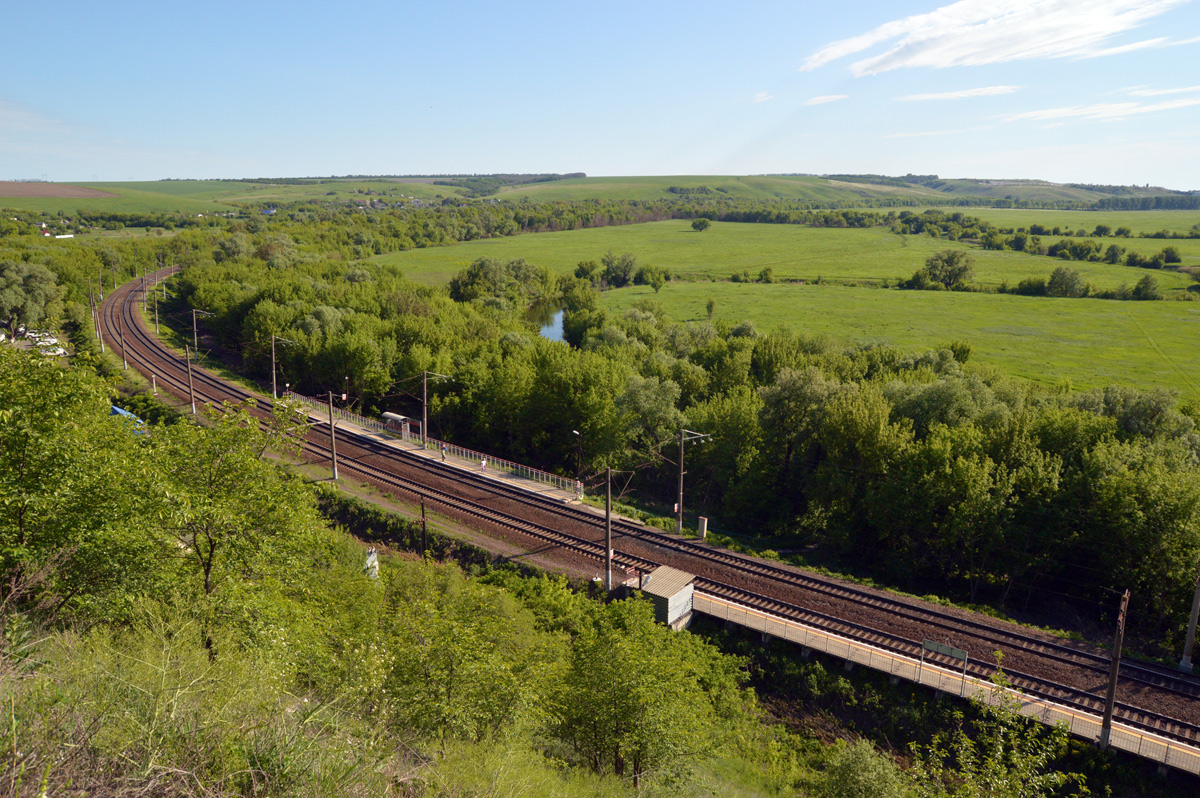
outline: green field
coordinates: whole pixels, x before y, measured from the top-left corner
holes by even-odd
[[[694,197],[701,199],[783,200],[818,203],[829,208],[900,195],[935,207],[949,199],[973,197],[1043,201],[1093,202],[1110,195],[1101,192],[1029,181],[944,180],[937,189],[917,184],[894,185],[808,176],[763,175],[757,176],[664,176],[587,177],[518,185],[503,189],[493,197],[515,201],[540,201],[601,199],[646,201]],[[384,200],[427,199],[466,195],[465,188],[432,185],[430,179],[324,179],[320,184],[302,185],[225,181],[82,182],[71,184],[105,190],[120,196],[112,198],[70,199],[0,197],[0,207],[56,212],[80,209],[131,212],[170,212],[189,213],[229,209],[229,202],[286,202],[312,200],[339,201],[370,198],[369,192]],[[1113,220],[1105,223],[1130,226],[1134,231],[1185,230],[1200,220],[1200,212],[1151,212],[1013,211],[984,208],[947,208],[988,218],[1000,224],[1026,225],[1036,221],[1091,230],[1102,216]],[[691,195],[670,192],[671,187],[703,191]],[[1154,195],[1153,189],[1136,189],[1133,195]]]
[[[462,189],[425,183],[391,180],[331,180],[309,185],[285,185],[232,181],[77,182],[69,185],[95,189],[119,195],[115,197],[80,198],[0,197],[0,208],[49,212],[85,210],[130,213],[171,213],[192,214],[237,210],[233,203],[284,203],[309,200],[336,202],[381,200],[391,203],[413,197],[426,200],[462,195]]]
[[[979,208],[936,207],[935,209],[947,212],[958,212],[983,219],[998,226],[1016,228],[1039,224],[1050,228],[1059,227],[1072,232],[1083,229],[1090,233],[1100,224],[1108,225],[1113,229],[1123,226],[1129,227],[1135,235],[1141,233],[1153,233],[1163,230],[1186,233],[1200,222],[1200,211],[1079,211]]]
[[[413,280],[428,284],[443,284],[472,261],[483,256],[505,260],[519,257],[562,274],[571,273],[580,260],[598,260],[608,251],[634,253],[642,263],[669,268],[683,279],[728,280],[734,272],[748,271],[753,277],[768,266],[779,280],[893,281],[911,276],[936,251],[947,248],[970,249],[976,261],[976,283],[995,287],[1005,280],[1014,285],[1026,277],[1047,277],[1062,261],[1016,252],[989,251],[923,236],[901,236],[882,228],[854,229],[813,228],[796,225],[717,223],[703,233],[694,232],[687,221],[669,221],[479,240],[446,247],[419,249],[375,257],[377,262],[398,266]],[[1112,289],[1123,283],[1132,285],[1145,274],[1143,270],[1105,264],[1079,262],[1070,264],[1098,289]],[[1166,243],[1177,243],[1184,254],[1184,265],[1200,265],[1200,241],[1148,242],[1155,253]],[[1162,289],[1184,289],[1193,282],[1185,275],[1169,270],[1154,273]]]
[[[1040,298],[978,293],[904,291],[869,287],[914,272],[933,251],[968,246],[919,236],[900,236],[883,229],[821,229],[798,226],[717,223],[704,233],[694,233],[686,221],[667,222],[519,236],[378,256],[375,261],[399,266],[411,280],[440,285],[477,257],[523,258],[559,273],[570,273],[581,259],[598,259],[607,251],[634,253],[644,263],[667,266],[686,279],[670,282],[656,295],[646,286],[602,293],[602,305],[619,310],[646,296],[661,301],[674,321],[703,319],[708,298],[716,300],[718,318],[753,322],[762,332],[780,326],[813,333],[826,333],[843,342],[883,341],[906,350],[923,350],[962,338],[972,342],[977,362],[992,364],[1009,373],[1051,384],[1065,378],[1080,387],[1119,384],[1168,387],[1199,396],[1200,368],[1192,357],[1200,341],[1200,301],[1129,302]],[[976,282],[987,286],[1048,274],[1063,262],[1053,258],[971,249],[976,261]],[[1100,290],[1136,282],[1147,271],[1122,266],[1071,262],[1090,282]],[[777,279],[806,280],[810,283],[749,284],[727,282],[731,272],[746,270],[755,275],[764,267],[772,268]],[[1186,275],[1171,271],[1152,272],[1162,288],[1182,292],[1193,283]],[[1193,263],[1200,260],[1198,242],[1180,241]],[[860,286],[811,284],[817,277],[842,283],[861,282]]]
[[[663,303],[672,321],[704,320],[708,299],[716,300],[715,318],[739,322],[750,320],[763,332],[782,326],[807,334],[826,334],[843,343],[883,342],[907,351],[924,351],[958,339],[972,342],[972,362],[994,365],[1007,373],[1051,385],[1067,378],[1078,389],[1112,384],[1170,388],[1200,398],[1200,365],[1194,356],[1200,341],[1200,302],[1127,302],[1087,299],[1057,299],[971,293],[924,292],[844,287],[840,286],[672,283],[657,294],[644,285],[602,293],[602,306],[621,311],[640,299],[651,298]]]
[[[918,186],[907,188],[878,185],[837,182],[818,177],[768,176],[671,176],[631,177],[598,177],[576,178],[518,186],[500,192],[497,197],[508,200],[580,200],[592,198],[646,200],[677,199],[687,195],[672,194],[668,188],[709,189],[712,194],[694,195],[704,199],[734,198],[740,199],[817,201],[833,203],[844,203],[903,194],[936,202],[939,192]]]

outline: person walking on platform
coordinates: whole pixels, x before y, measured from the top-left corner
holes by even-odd
[[[447,445],[444,441],[441,445],[441,458],[444,463],[446,461],[447,449]]]
[[[482,458],[484,459],[481,459],[481,473],[486,474],[486,462],[487,464],[486,458]]]

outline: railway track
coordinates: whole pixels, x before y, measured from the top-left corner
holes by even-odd
[[[716,548],[614,518],[614,548],[620,542],[623,550],[614,552],[613,566],[646,570],[661,564],[660,559],[698,573],[697,589],[784,617],[798,620],[908,656],[919,656],[921,647],[914,634],[907,636],[897,626],[923,630],[923,638],[949,639],[959,646],[970,639],[985,652],[1003,650],[1009,679],[1024,691],[1094,714],[1104,709],[1098,686],[1109,670],[1105,654],[1023,633],[1009,624],[991,623]],[[449,514],[532,539],[590,561],[603,561],[600,522],[595,513],[546,499],[339,429],[340,467],[385,490],[421,497],[442,507]],[[1200,681],[1155,665],[1125,660],[1121,666],[1121,698],[1138,701],[1118,701],[1116,715],[1123,722],[1192,744],[1200,744]],[[187,399],[186,364],[146,331],[136,310],[137,284],[129,283],[110,296],[102,308],[102,335],[137,370],[154,374],[167,391]],[[250,402],[251,412],[264,419],[273,403],[193,367],[193,383],[198,402]],[[303,446],[306,456],[318,462],[330,460],[327,422],[310,427]],[[861,623],[815,609],[819,603],[854,609],[877,622]],[[997,668],[983,659],[971,661],[970,674],[988,679]],[[1049,677],[1045,673],[1063,673],[1065,668],[1074,676],[1075,687]],[[476,500],[464,498],[458,486],[452,491],[438,485],[469,486]],[[561,530],[567,520],[579,535]],[[714,579],[713,572],[730,575]]]

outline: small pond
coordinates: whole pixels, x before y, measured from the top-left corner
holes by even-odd
[[[539,303],[530,307],[526,315],[527,319],[538,324],[541,337],[551,340],[559,341],[563,340],[563,308],[555,303]]]

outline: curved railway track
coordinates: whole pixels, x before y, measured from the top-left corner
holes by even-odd
[[[1003,651],[1008,679],[1023,691],[1093,714],[1101,713],[1109,663],[1107,655],[1086,645],[1068,645],[1009,624],[985,620],[741,555],[614,518],[614,566],[645,570],[666,563],[697,573],[696,589],[908,656],[920,656],[921,638],[945,640],[983,652]],[[482,476],[418,456],[339,428],[339,466],[382,489],[427,499],[452,516],[533,540],[592,563],[603,560],[602,524],[594,512],[555,502]],[[1121,670],[1115,717],[1130,725],[1195,745],[1200,743],[1200,681],[1153,664],[1124,660]],[[185,362],[147,332],[136,309],[137,282],[123,286],[107,298],[101,312],[102,336],[139,372],[155,375],[163,388],[185,400],[189,396]],[[270,413],[271,401],[225,382],[201,368],[193,367],[193,383],[198,403],[249,402],[252,413],[262,418]],[[304,442],[304,455],[317,462],[330,460],[328,422],[311,426]],[[984,679],[995,673],[995,666],[981,659],[970,662],[969,673]]]

